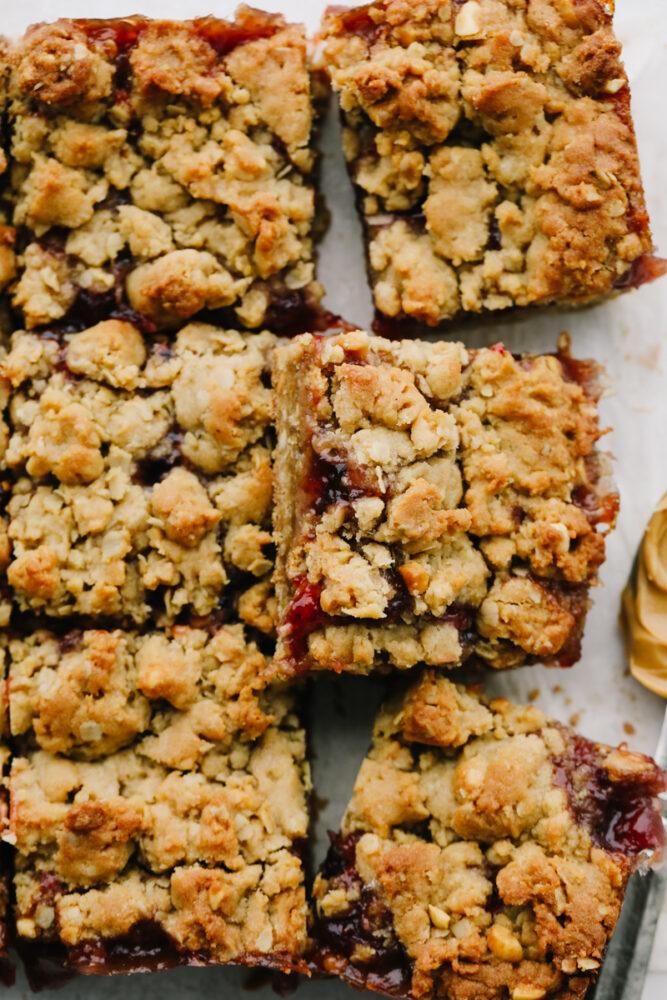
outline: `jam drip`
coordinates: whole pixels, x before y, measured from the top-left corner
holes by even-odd
[[[289,652],[290,667],[297,673],[307,669],[308,645],[308,636],[319,628],[323,626],[328,617],[321,609],[320,603],[321,587],[317,584],[310,583],[305,575],[300,575],[292,581],[294,595],[284,620],[281,626]]]
[[[338,15],[342,23],[343,28],[346,33],[354,35],[362,39],[370,47],[376,43],[384,33],[382,23],[374,21],[370,13],[371,5],[349,8],[339,5],[334,5],[327,7],[326,15]]]
[[[589,604],[588,595],[589,588],[588,584],[578,585],[567,584],[553,579],[536,577],[531,574],[531,578],[545,591],[549,599],[558,606],[567,610],[574,617],[574,626],[561,647],[554,655],[544,662],[548,665],[566,668],[574,665],[580,660],[584,626]]]
[[[322,309],[307,289],[289,290],[285,288],[278,291],[271,290],[271,296],[263,322],[264,326],[280,336],[292,337],[308,332],[326,332],[341,325],[348,327],[345,323],[332,313]]]
[[[331,888],[340,888],[356,897],[345,912],[329,917],[321,915],[315,917],[311,931],[314,946],[308,958],[311,970],[315,973],[324,974],[337,973],[353,986],[360,989],[368,988],[394,997],[409,997],[412,978],[410,963],[403,947],[396,938],[390,912],[370,886],[363,884],[356,867],[356,845],[361,835],[357,833],[346,836],[330,833],[331,846],[321,871],[322,876],[333,883]],[[352,956],[359,946],[373,949],[373,955],[363,961]]]
[[[238,46],[259,39],[271,37],[282,27],[282,19],[277,16],[248,8],[240,11],[235,22],[230,22],[214,17],[199,18],[188,22],[199,36],[207,41],[217,52],[221,58]],[[137,43],[142,32],[152,23],[150,19],[140,16],[111,19],[80,19],[73,21],[92,41],[113,46],[118,57],[126,56]],[[158,24],[162,23],[167,26],[172,22],[158,20]]]
[[[567,752],[553,761],[555,784],[566,791],[571,810],[578,824],[588,829],[595,844],[608,851],[620,852],[633,860],[645,850],[659,850],[665,846],[665,834],[656,797],[667,788],[667,777],[649,757],[645,758],[645,770],[622,781],[612,781],[597,746],[580,736],[569,734]]]
[[[667,261],[652,254],[645,254],[634,260],[630,267],[614,284],[614,290],[620,290],[635,289],[644,284],[650,283],[667,273]]]
[[[162,971],[189,962],[194,963],[196,956],[186,956],[178,950],[173,940],[156,924],[147,920],[138,923],[125,935],[106,940],[101,938],[89,940],[68,949],[68,966],[84,974],[112,974],[132,972],[153,972]],[[206,960],[202,956],[202,963]]]

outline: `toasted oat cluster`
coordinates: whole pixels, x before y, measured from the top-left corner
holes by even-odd
[[[93,760],[136,744],[142,756],[165,767],[187,770],[195,768],[215,770],[215,755],[241,743],[259,739],[274,722],[281,722],[290,713],[290,699],[267,688],[273,677],[271,662],[245,634],[241,623],[197,627],[183,625],[143,632],[100,629],[55,633],[43,630],[9,640],[10,731],[15,739],[28,736],[31,744],[53,755],[58,754],[80,760]]]
[[[281,16],[241,7],[234,23],[212,18],[178,22],[132,18],[105,21],[67,20],[33,26],[9,52],[8,115],[12,169],[13,222],[25,234],[11,300],[27,328],[49,327],[60,320],[86,325],[104,317],[133,315],[146,331],[177,326],[201,312],[229,309],[231,322],[251,328],[290,328],[318,301],[322,291],[313,278],[314,154],[311,142],[313,112],[304,28],[287,24]]]
[[[618,916],[628,878],[645,856],[665,846],[657,795],[666,788],[665,776],[649,757],[592,743],[536,710],[499,699],[491,702],[427,670],[406,694],[384,707],[376,722],[372,747],[360,770],[350,804],[314,887],[315,906],[312,928],[312,964],[359,986],[417,999],[574,1000],[583,998],[600,965]]]
[[[11,835],[16,847],[16,928],[21,939],[59,946],[63,962],[87,972],[121,971],[193,962],[234,962],[294,967],[305,946],[306,914],[302,849],[307,832],[305,739],[290,694],[272,687],[270,664],[238,624],[208,630],[183,627],[146,633],[94,630],[57,635],[43,631],[10,642],[11,727],[19,749],[10,769]]]
[[[275,463],[279,662],[288,674],[321,668],[359,672],[418,664],[459,665],[471,652],[496,668],[540,659],[568,665],[576,660],[587,607],[587,592],[604,557],[604,537],[597,527],[610,528],[616,515],[616,497],[602,475],[604,465],[594,446],[598,435],[596,366],[560,355],[514,357],[501,345],[473,352],[454,342],[389,341],[358,331],[327,338],[304,335],[277,348],[274,365],[278,444]]]
[[[246,336],[196,321],[182,328],[173,340],[145,339],[134,324],[111,318],[76,333],[16,332],[0,369],[11,389],[10,418],[12,430],[5,458],[15,477],[7,507],[12,550],[7,575],[19,607],[59,616],[74,614],[172,621],[181,611],[205,615],[231,602],[244,620],[267,633],[272,629],[269,575],[273,565],[271,522],[271,463],[273,403],[269,372],[274,336],[266,332]]]
[[[591,301],[664,274],[664,264],[651,256],[652,243],[641,183],[627,77],[612,26],[612,4],[597,0],[464,0],[379,0],[350,10],[332,7],[323,24],[325,62],[339,96],[344,122],[344,147],[365,227],[369,269],[378,313],[435,324],[459,314],[547,304],[575,305]]]

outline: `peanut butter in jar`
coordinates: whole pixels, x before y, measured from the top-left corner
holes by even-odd
[[[658,505],[648,525],[638,552],[636,566],[622,596],[621,625],[625,640],[627,656],[632,674],[641,684],[667,699],[667,493]]]

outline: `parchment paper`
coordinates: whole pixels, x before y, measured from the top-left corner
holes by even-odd
[[[570,331],[574,356],[592,357],[605,365],[616,392],[601,403],[602,423],[614,428],[602,445],[615,456],[615,476],[621,495],[621,512],[616,530],[608,539],[607,559],[588,619],[582,660],[571,670],[547,669],[537,666],[490,678],[489,687],[516,700],[534,700],[542,709],[575,726],[588,737],[615,744],[625,740],[633,748],[649,753],[654,751],[665,704],[628,677],[617,621],[619,598],[646,522],[667,485],[667,277],[595,309],[447,330],[447,336],[475,347],[503,340],[512,351],[552,351],[561,330]],[[617,0],[616,31],[621,40],[632,89],[632,109],[638,137],[643,178],[656,246],[667,256],[667,119],[667,5],[664,0]],[[314,857],[319,864],[326,849],[326,829],[336,829],[369,740],[373,715],[384,686],[381,680],[321,678],[314,687],[310,717],[314,783],[319,804]],[[322,137],[323,161],[322,185],[333,220],[320,250],[319,277],[327,289],[326,307],[365,327],[372,318],[371,298],[366,285],[360,231],[342,158],[336,112],[330,112]],[[62,1000],[88,997],[131,1000],[159,995],[169,1000],[203,997],[247,997],[248,971],[228,969],[180,969],[157,976],[107,979],[81,977],[57,993]],[[155,16],[192,17],[210,13],[229,17],[237,4],[223,0],[194,0],[188,3],[165,0],[0,0],[0,35],[17,36],[32,22],[66,16],[104,17],[140,13]],[[651,985],[644,998],[667,998],[667,905],[659,926],[652,961]],[[254,0],[256,5],[275,9],[315,30],[326,3],[321,0]],[[355,992],[334,981],[300,984],[296,1000],[351,1000]],[[15,987],[3,994],[10,1000],[28,995],[21,974]],[[268,1000],[275,995],[266,984],[256,991],[257,1000]]]

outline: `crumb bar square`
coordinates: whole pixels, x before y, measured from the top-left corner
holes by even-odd
[[[299,966],[306,941],[306,908],[303,857],[307,829],[308,766],[305,757],[305,739],[291,694],[270,686],[270,664],[239,625],[145,633],[96,630],[61,634],[41,632],[10,642],[12,727],[18,747],[10,775],[11,833],[15,848],[15,915],[18,940],[82,972],[146,971],[181,964],[254,963],[288,970]]]
[[[7,668],[7,654],[6,641],[4,635],[0,639],[0,834],[5,835],[8,831],[9,812],[8,777],[10,761]],[[8,935],[9,899],[12,867],[10,853],[11,849],[3,842],[0,846],[0,982],[9,985],[13,979],[8,961]]]
[[[27,328],[49,327],[60,320],[86,326],[113,316],[134,316],[146,331],[177,326],[201,312],[228,310],[231,326],[297,328],[320,299],[321,291],[313,276],[314,152],[311,144],[313,108],[304,28],[242,5],[234,22],[210,18],[178,22],[137,17],[112,20],[64,20],[34,26],[11,48],[8,111],[15,225],[24,233],[12,301]]]
[[[288,675],[318,668],[359,672],[424,664],[455,666],[473,653],[495,668],[539,660],[569,665],[577,659],[588,602],[587,593],[605,556],[604,533],[615,521],[617,499],[604,475],[605,462],[594,446],[598,436],[598,370],[593,363],[575,362],[568,354],[515,357],[501,345],[472,352],[454,342],[390,341],[358,331],[326,338],[305,334],[277,348],[274,361],[277,425],[274,524],[278,549],[276,575],[279,626],[278,661]]]
[[[344,148],[366,234],[369,273],[378,314],[399,321],[408,318],[434,325],[458,315],[543,305],[577,306],[663,275],[666,265],[654,257],[640,174],[627,77],[612,22],[613,4],[598,0],[428,0],[414,5],[402,0],[378,0],[352,9],[332,8],[323,21],[324,60],[341,103]]]
[[[585,995],[602,962],[620,911],[629,875],[665,846],[658,794],[666,789],[666,776],[647,756],[590,742],[533,707],[516,706],[505,699],[490,701],[427,670],[416,684],[379,712],[370,751],[361,767],[350,804],[315,883],[312,934],[314,967],[338,974],[351,984],[398,996],[448,1000],[578,1000]]]
[[[18,332],[0,369],[10,385],[10,438],[5,460],[15,476],[7,506],[11,547],[8,579],[19,608],[59,616],[74,614],[171,622],[180,615],[237,614],[262,631],[271,631],[270,575],[273,565],[273,542],[270,519],[273,398],[270,386],[270,356],[276,339],[267,332],[245,335],[198,322],[182,327],[175,339],[144,338],[134,324],[112,318],[75,333]]]

